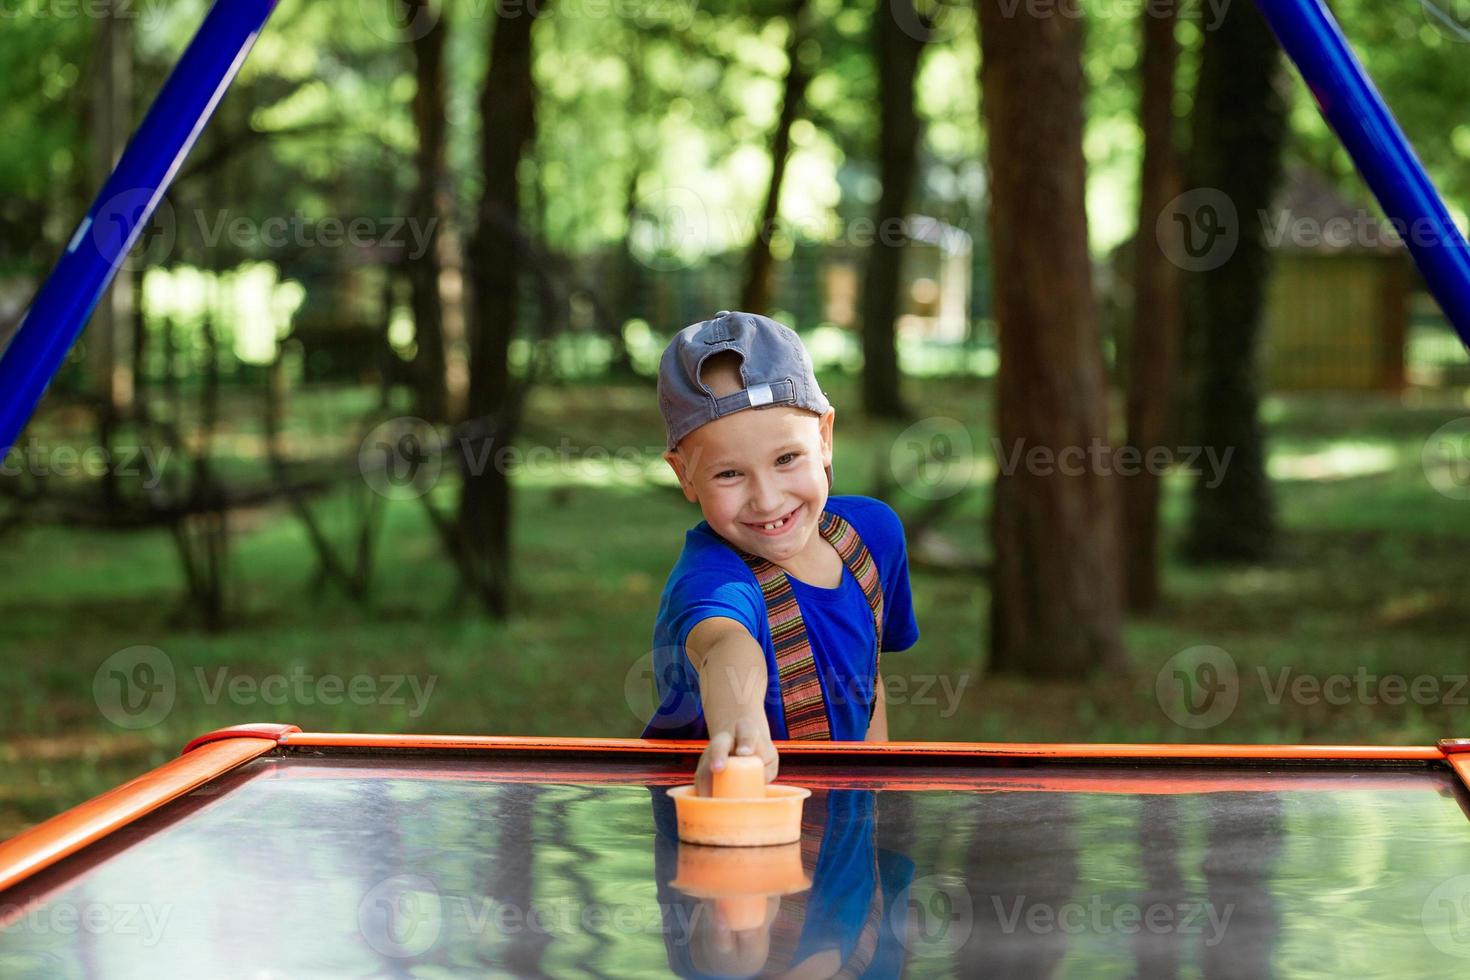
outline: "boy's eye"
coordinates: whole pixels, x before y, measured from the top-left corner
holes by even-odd
[[[715,479],[732,479],[738,475],[737,471],[733,470],[726,470],[715,474]]]
[[[778,465],[785,465],[793,461],[801,455],[799,452],[792,452],[790,453],[786,453],[777,458],[776,463]]]

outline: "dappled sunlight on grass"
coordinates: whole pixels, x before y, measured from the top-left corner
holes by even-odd
[[[1272,479],[1278,481],[1296,480],[1301,481],[1327,482],[1388,472],[1402,463],[1395,446],[1383,443],[1353,442],[1336,442],[1323,449],[1312,452],[1278,452],[1271,455],[1268,465],[1268,472]]]

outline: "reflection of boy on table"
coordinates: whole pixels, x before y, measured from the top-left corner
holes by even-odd
[[[790,977],[891,977],[901,974],[907,937],[893,931],[907,925],[907,890],[915,867],[908,856],[876,848],[875,795],[868,790],[815,790],[806,805],[802,837],[803,866],[812,875],[811,887],[803,892],[770,899],[766,924],[760,928],[733,932],[720,922],[713,903],[691,897],[670,886],[676,872],[679,845],[674,804],[662,787],[651,788],[655,827],[655,872],[670,968],[683,977],[719,977],[764,975]]]

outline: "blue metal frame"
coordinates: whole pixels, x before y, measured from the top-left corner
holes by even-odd
[[[111,280],[151,218],[170,183],[247,56],[259,32],[276,6],[276,0],[216,0],[70,241],[64,253],[39,290],[0,359],[0,454],[10,450]]]
[[[276,5],[276,0],[216,0],[57,264],[39,290],[14,337],[0,355],[0,453],[9,451],[124,258],[147,224],[177,170],[207,122]],[[1429,286],[1465,344],[1470,347],[1470,250],[1409,144],[1321,0],[1258,0],[1258,5],[1388,215],[1410,230],[1405,239]]]
[[[1322,0],[1257,0],[1257,5],[1315,97],[1323,115],[1332,126],[1390,219],[1403,224],[1405,240],[1431,291],[1466,346],[1470,348],[1470,249],[1409,143]]]

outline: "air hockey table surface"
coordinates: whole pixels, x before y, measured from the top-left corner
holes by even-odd
[[[781,783],[809,787],[801,840],[778,858],[799,866],[800,885],[772,891],[761,862],[780,849],[695,849],[676,841],[669,787],[688,782],[702,744],[634,740],[314,734],[283,725],[245,725],[200,736],[175,760],[0,845],[0,976],[227,977],[508,975],[561,976],[1467,976],[1470,964],[1470,739],[1423,747],[782,743]],[[724,897],[757,894],[758,921],[732,922]]]

